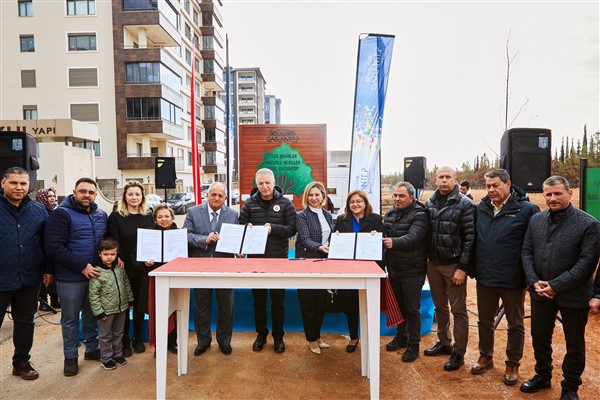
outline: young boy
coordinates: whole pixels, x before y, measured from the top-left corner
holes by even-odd
[[[127,361],[122,354],[122,339],[126,314],[133,305],[134,300],[129,282],[125,271],[117,266],[118,243],[113,238],[106,238],[101,241],[98,249],[101,260],[101,265],[95,268],[101,273],[97,278],[89,280],[89,299],[93,314],[100,320],[99,343],[101,355],[101,364],[104,369],[109,370],[117,369],[117,365],[125,365]]]

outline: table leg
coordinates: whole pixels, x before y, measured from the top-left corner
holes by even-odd
[[[188,358],[188,341],[189,337],[188,333],[189,317],[190,289],[177,289],[177,297],[178,301],[177,308],[178,349],[178,376],[187,374]]]
[[[379,399],[380,373],[380,351],[379,347],[380,337],[379,327],[380,319],[380,278],[374,279],[367,279],[367,315],[369,332],[368,343],[369,352],[368,353],[368,361],[369,363],[368,370],[370,381],[370,395],[371,399]]]
[[[359,292],[359,306],[360,328],[360,338],[362,343],[360,347],[361,355],[361,372],[362,376],[369,377],[369,366],[368,362],[369,358],[369,324],[367,311],[368,303],[367,294],[366,290],[361,289]]]
[[[164,299],[169,299],[169,277],[159,277],[157,276],[155,280],[155,310],[156,332],[156,395],[157,399],[166,399],[166,378],[167,356],[167,340],[169,301],[164,301]]]

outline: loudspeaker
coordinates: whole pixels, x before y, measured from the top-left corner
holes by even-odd
[[[20,167],[28,171],[30,183],[29,188],[29,192],[34,191],[37,183],[37,171],[39,168],[39,162],[36,155],[36,143],[35,138],[31,135],[23,132],[11,131],[4,131],[0,133],[0,174],[4,174],[7,169],[13,167]]]
[[[501,139],[501,148],[500,167],[506,170],[510,174],[512,183],[528,192],[542,192],[542,187],[543,181],[551,175],[551,130],[542,128],[513,128],[505,131]]]
[[[156,188],[171,189],[176,188],[176,178],[177,180],[175,165],[175,157],[156,157],[155,162],[155,182]]]
[[[416,157],[404,157],[404,181],[411,183],[416,189],[422,189],[426,187],[426,158],[421,156]]]

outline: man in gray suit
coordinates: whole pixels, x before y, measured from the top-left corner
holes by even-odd
[[[225,185],[219,182],[213,182],[208,190],[207,203],[189,209],[183,226],[188,230],[189,257],[233,257],[229,254],[219,253],[215,251],[219,237],[219,233],[222,223],[238,224],[238,213],[224,204],[227,197],[227,193]],[[201,289],[194,289],[195,295],[194,316],[195,326],[198,342],[194,352],[195,357],[201,355],[209,348],[212,338],[210,327],[211,323],[212,289]],[[216,336],[222,354],[228,355],[232,354],[231,342],[233,325],[234,301],[233,289],[215,289],[216,293],[218,310]]]

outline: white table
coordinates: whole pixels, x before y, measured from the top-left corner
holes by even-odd
[[[295,260],[264,258],[227,259],[195,258],[179,258],[151,272],[150,276],[155,276],[156,320],[156,387],[157,399],[166,399],[167,336],[168,316],[173,312],[177,312],[178,351],[178,375],[187,374],[189,306],[190,288],[246,288],[359,289],[361,340],[361,374],[370,379],[370,395],[372,399],[379,399],[380,356],[379,349],[380,335],[379,331],[380,309],[380,281],[385,275],[374,261],[332,260],[317,262],[313,260]]]

